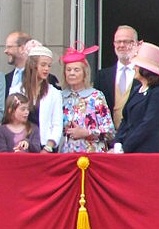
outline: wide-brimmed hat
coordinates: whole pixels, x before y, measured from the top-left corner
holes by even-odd
[[[67,49],[64,55],[60,58],[62,62],[63,61],[66,65],[66,63],[79,62],[85,62],[86,56],[87,55],[97,51],[99,48],[99,46],[95,45],[88,48],[85,48],[83,43],[79,41],[75,41],[74,45],[71,47],[67,48]],[[78,44],[82,46],[81,48],[77,49],[75,47],[76,43],[78,46]]]
[[[46,47],[42,46],[36,46],[38,47],[33,47],[30,51],[28,55],[29,56],[46,56],[52,58],[53,58],[53,54],[51,50]]]
[[[146,69],[159,75],[159,47],[153,44],[147,42],[143,42],[140,47],[138,51],[136,56],[133,58],[131,60],[132,63],[140,67],[142,67]]]

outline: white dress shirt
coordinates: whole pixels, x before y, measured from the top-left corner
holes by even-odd
[[[126,75],[126,89],[128,88],[131,83],[132,85],[132,82],[134,78],[135,73],[134,66],[133,64],[130,64],[125,67],[127,67],[125,71]],[[116,82],[117,86],[119,83],[120,77],[122,73],[122,70],[124,66],[121,62],[118,61],[117,64],[116,80]]]
[[[17,85],[18,83],[22,82],[22,74],[24,70],[24,68],[19,69],[21,68],[15,68],[15,70],[13,76],[11,87],[13,87]]]

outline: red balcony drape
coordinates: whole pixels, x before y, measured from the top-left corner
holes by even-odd
[[[159,228],[159,167],[159,154],[135,154],[111,155],[99,153],[85,154],[48,154],[44,155],[36,154],[20,154],[2,153],[0,156],[0,229],[56,229],[76,229],[77,216],[79,207],[81,176],[81,172],[77,165],[78,158],[83,155],[89,158],[90,164],[86,172],[85,182],[86,206],[88,212],[91,229],[155,229]]]

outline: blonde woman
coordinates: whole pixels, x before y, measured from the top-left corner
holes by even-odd
[[[64,81],[62,94],[63,96],[63,121],[64,125],[63,134],[63,140],[61,144],[60,152],[64,153],[69,152],[106,152],[108,148],[107,144],[108,140],[112,140],[115,132],[114,127],[108,106],[107,105],[105,98],[102,92],[92,88],[90,81],[91,72],[90,71],[90,67],[86,57],[87,54],[94,52],[98,50],[98,46],[94,46],[87,49],[77,50],[74,48],[69,48],[62,58],[64,65]]]

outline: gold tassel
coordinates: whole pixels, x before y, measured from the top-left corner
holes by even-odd
[[[88,168],[89,164],[89,159],[86,157],[80,157],[77,162],[78,167],[80,168],[82,172],[81,189],[81,193],[79,203],[80,203],[80,207],[78,213],[77,225],[77,229],[90,229],[90,226],[88,214],[87,210],[84,205],[85,205],[86,201],[85,199],[84,188],[85,174],[85,170]]]

